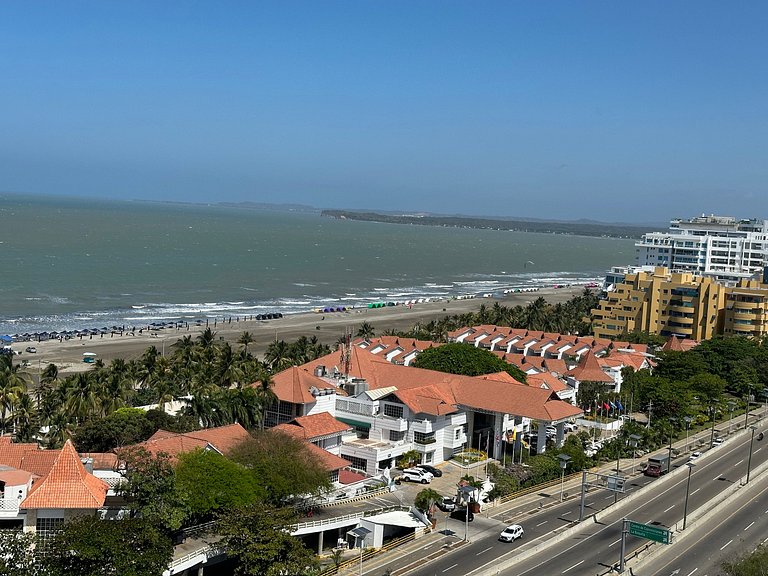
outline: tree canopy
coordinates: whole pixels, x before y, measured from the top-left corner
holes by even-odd
[[[415,367],[468,376],[476,376],[500,372],[506,372],[522,383],[526,381],[526,374],[515,366],[506,362],[488,350],[463,343],[452,343],[430,348],[421,352],[413,363]]]

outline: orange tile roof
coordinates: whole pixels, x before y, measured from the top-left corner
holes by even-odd
[[[212,428],[203,429],[188,433],[185,435],[195,438],[204,440],[208,442],[225,455],[232,451],[233,448],[250,436],[246,429],[237,423],[229,425]]]
[[[322,412],[313,415],[298,417],[291,422],[286,424],[281,424],[273,428],[286,432],[298,438],[308,440],[341,433],[352,430],[351,426],[340,421],[335,418],[328,412]]]
[[[81,458],[88,458],[92,459],[93,470],[117,470],[118,466],[118,459],[116,453],[80,453]]]
[[[597,382],[614,383],[613,379],[603,371],[595,355],[589,350],[585,355],[581,363],[567,373],[580,382],[590,381]]]
[[[319,459],[325,469],[329,472],[350,466],[352,463],[321,448],[316,445],[306,441],[304,444],[313,455]],[[280,425],[269,429],[269,433],[285,434],[286,432]]]
[[[547,372],[528,375],[527,384],[531,386],[535,386],[543,388],[545,387],[556,392],[560,392],[569,389],[567,385],[552,374]]]
[[[542,368],[549,372],[553,372],[561,376],[563,376],[567,373],[568,369],[567,365],[565,361],[561,359],[547,358],[542,361]]]
[[[699,342],[695,340],[689,339],[680,339],[673,335],[664,345],[662,348],[663,351],[687,351],[693,348],[699,344]]]
[[[0,469],[0,482],[2,482],[8,486],[19,486],[26,485],[35,475],[27,471],[10,468]]]
[[[170,456],[174,461],[179,454],[192,451],[199,448],[204,449],[209,445],[223,454],[227,454],[238,444],[250,436],[240,424],[233,424],[214,428],[203,429],[186,433],[173,433],[163,430],[159,430],[146,441],[132,446],[124,447],[128,449],[139,447],[143,448],[153,455],[164,453]]]
[[[22,509],[60,508],[69,509],[96,509],[103,506],[109,486],[103,481],[88,473],[85,469],[70,440],[67,440],[46,477],[34,484],[27,497],[21,504]]]
[[[316,377],[313,370],[307,370],[302,367],[294,366],[272,376],[272,390],[279,400],[295,404],[305,404],[314,402],[315,398],[311,394],[310,389],[314,387],[320,390],[330,387],[328,383],[320,378]],[[361,350],[357,347],[352,347],[353,350]],[[338,363],[338,354],[335,354],[336,358]],[[323,358],[327,358],[333,355],[329,355]],[[258,386],[258,384],[254,384],[251,386]],[[327,369],[332,366],[326,366]]]

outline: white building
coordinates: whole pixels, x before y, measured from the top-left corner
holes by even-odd
[[[732,284],[743,278],[759,278],[768,264],[768,220],[738,220],[732,217],[702,215],[688,220],[675,219],[671,221],[669,231],[647,233],[635,244],[637,263],[642,266],[663,266],[674,272],[691,272],[697,275],[709,276],[728,284]]]

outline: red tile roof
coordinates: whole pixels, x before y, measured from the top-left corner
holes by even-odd
[[[35,475],[27,471],[8,468],[6,469],[0,469],[0,482],[2,482],[8,486],[22,486],[27,484]]]
[[[126,448],[140,447],[155,455],[162,453],[168,454],[174,460],[179,454],[192,451],[198,448],[203,449],[209,446],[226,455],[238,444],[250,436],[247,432],[239,423],[225,426],[200,430],[187,433],[173,433],[163,430],[159,430],[146,441]]]
[[[305,404],[314,402],[316,400],[309,390],[314,387],[320,390],[330,387],[327,382],[315,376],[313,371],[306,370],[301,367],[294,366],[272,376],[272,390],[279,400],[295,404]],[[358,347],[353,347],[353,350],[358,350]],[[251,386],[258,386],[258,384],[254,384]],[[336,358],[338,361],[338,354]]]
[[[614,383],[613,379],[603,371],[595,355],[589,350],[585,355],[580,364],[567,373],[580,382],[597,382]]]
[[[306,441],[304,444],[313,455],[319,459],[325,469],[330,472],[344,468],[351,465],[352,463],[321,448],[316,445]],[[287,433],[280,425],[269,429],[269,433],[282,434]]]
[[[335,418],[329,413],[325,412],[321,412],[313,415],[298,417],[289,423],[276,426],[274,428],[292,435],[298,438],[311,441],[313,439],[336,434],[340,434],[347,431],[352,430],[351,426],[340,421]]]
[[[699,344],[699,342],[695,340],[687,339],[680,339],[673,335],[664,345],[661,350],[668,351],[687,351],[693,348]]]
[[[27,497],[21,504],[21,509],[61,508],[68,509],[96,509],[103,506],[108,488],[107,483],[88,473],[85,469],[70,440],[68,440],[58,454],[50,471],[46,477],[34,484]]]
[[[552,390],[556,392],[560,392],[569,389],[567,385],[555,376],[547,372],[529,375],[527,379],[527,384],[530,386],[535,386]]]

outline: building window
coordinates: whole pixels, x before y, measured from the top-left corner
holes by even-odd
[[[392,404],[384,404],[384,415],[395,418],[403,418],[403,406]]]
[[[427,452],[424,457],[424,464],[429,464],[433,463],[434,459],[434,452]]]
[[[433,443],[436,441],[434,433],[435,432],[429,433],[414,432],[414,441],[415,443],[424,445]]]
[[[341,457],[351,462],[353,468],[364,471],[367,471],[367,460],[363,458],[342,454]]]
[[[405,436],[406,431],[402,431],[390,430],[389,433],[389,440],[394,442],[403,440]]]
[[[36,535],[38,538],[38,542],[42,545],[43,549],[46,549],[52,540],[62,528],[64,523],[64,519],[60,517],[58,518],[37,518],[36,523]]]
[[[458,427],[455,431],[455,435],[454,439],[458,441],[461,437],[464,429],[462,428],[464,427]]]

